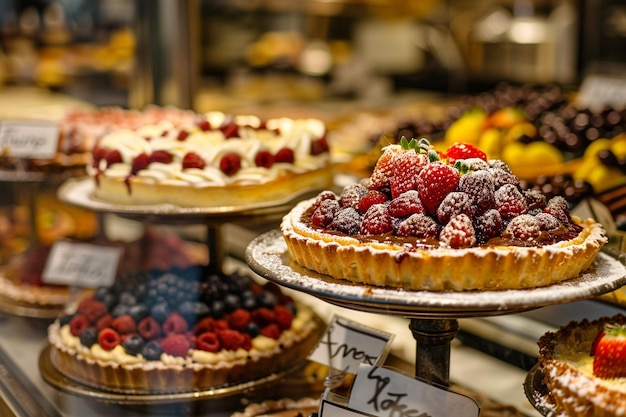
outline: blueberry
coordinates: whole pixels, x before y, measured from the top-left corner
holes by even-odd
[[[150,315],[156,320],[160,323],[162,323],[168,318],[171,313],[171,309],[166,302],[160,302],[152,307],[150,311]]]
[[[148,341],[144,346],[141,352],[144,357],[148,360],[159,360],[161,355],[163,351],[161,346],[158,342],[154,341]]]
[[[117,304],[111,311],[111,315],[114,317],[118,317],[129,313],[130,306],[123,304]]]
[[[77,313],[72,313],[70,314],[64,314],[64,315],[60,317],[60,325],[63,326],[69,323],[74,317]]]
[[[276,304],[276,298],[274,294],[270,292],[266,291],[259,296],[257,300],[260,306],[262,307],[266,307],[272,309]]]
[[[257,324],[253,322],[249,322],[246,327],[245,331],[253,338],[259,335],[260,334],[260,330]]]
[[[224,303],[226,311],[227,312],[231,312],[233,311],[240,306],[240,297],[234,294],[228,294],[224,299]]]
[[[98,337],[98,330],[94,327],[89,327],[82,332],[79,337],[81,344],[89,348],[90,347],[96,343],[97,343]]]
[[[136,334],[133,334],[126,338],[122,344],[122,346],[126,352],[132,355],[137,355],[143,352],[144,347],[145,343],[142,337]]]
[[[258,304],[255,295],[250,295],[252,296],[246,296],[242,298],[242,302],[241,304],[244,309],[251,311],[257,308]]]
[[[130,307],[128,312],[135,322],[138,323],[144,318],[149,315],[149,311],[147,306],[144,304],[137,304]]]
[[[210,308],[212,312],[213,317],[217,319],[222,318],[224,315],[226,311],[225,304],[223,301],[219,300],[214,300],[211,304]]]
[[[120,294],[119,300],[119,304],[123,304],[127,306],[131,306],[136,304],[137,302],[135,295],[128,291],[125,291]]]

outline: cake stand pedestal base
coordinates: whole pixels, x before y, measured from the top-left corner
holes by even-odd
[[[415,374],[417,378],[426,382],[445,386],[449,386],[449,373],[450,353],[451,343],[455,336],[459,328],[457,319],[428,319],[412,318],[410,322],[409,327],[416,342],[416,353]]]

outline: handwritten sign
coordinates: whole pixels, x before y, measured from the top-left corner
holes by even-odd
[[[31,158],[50,159],[56,155],[59,137],[59,127],[56,123],[31,121],[5,121],[0,124],[0,151],[5,152],[9,156],[21,158]]]
[[[121,252],[120,248],[73,242],[59,241],[54,244],[52,248],[43,272],[43,279],[44,283],[94,288],[100,286],[109,286],[113,284],[116,274]]]
[[[614,108],[623,108],[626,104],[626,78],[622,77],[596,74],[590,74],[582,81],[576,101],[578,105],[596,110],[601,110],[607,106],[611,106]]]
[[[477,417],[480,411],[476,402],[469,397],[430,385],[397,372],[384,368],[365,365],[361,365],[357,373],[348,403],[348,408],[382,417],[447,417],[451,416],[466,417]]]
[[[327,365],[331,364],[333,368],[347,373],[356,374],[361,363],[373,365],[383,362],[388,352],[387,346],[393,339],[393,335],[376,329],[371,328],[341,317],[335,316],[328,327],[325,335],[308,359]]]

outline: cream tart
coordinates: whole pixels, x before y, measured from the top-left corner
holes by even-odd
[[[484,153],[469,144],[455,144],[443,152],[435,151],[428,141],[422,139],[386,147],[371,176],[359,183],[347,185],[339,195],[326,190],[315,198],[298,203],[282,220],[281,229],[290,255],[296,263],[322,274],[359,283],[419,290],[442,291],[517,289],[545,286],[575,277],[590,267],[597,253],[607,241],[603,226],[591,219],[582,220],[570,215],[568,203],[560,196],[549,199],[536,190],[522,191],[518,179],[501,160],[488,160]]]
[[[626,374],[602,376],[602,367],[598,366],[599,356],[603,356],[597,346],[602,343],[600,335],[607,330],[607,326],[626,326],[626,316],[619,314],[612,317],[603,317],[593,320],[586,319],[571,322],[554,332],[548,332],[538,340],[539,356],[538,365],[543,375],[543,380],[548,392],[548,401],[557,413],[573,417],[626,417]],[[621,359],[614,358],[615,362],[608,366],[612,369],[626,369],[626,364],[623,353]],[[626,343],[626,338],[622,334],[620,343],[623,347]]]

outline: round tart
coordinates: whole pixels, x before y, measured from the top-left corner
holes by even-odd
[[[48,332],[52,363],[61,373],[82,384],[104,390],[147,394],[201,391],[252,381],[291,369],[306,358],[317,342],[321,326],[310,308],[294,301],[273,284],[261,285],[242,275],[211,275],[206,279],[200,279],[187,269],[136,276],[111,288],[99,288],[91,298],[80,302],[75,311],[64,314],[51,325]]]
[[[470,145],[456,143],[444,153],[435,151],[426,140],[405,142],[401,145],[390,145],[384,151],[371,176],[360,183],[346,186],[340,195],[325,190],[316,198],[300,202],[282,219],[281,230],[293,260],[304,267],[337,278],[365,284],[435,291],[445,290],[516,289],[544,286],[574,277],[590,267],[597,253],[607,241],[604,230],[601,225],[590,219],[583,220],[570,216],[569,207],[562,197],[547,198],[537,191],[521,191],[518,178],[500,160],[487,160],[485,154]]]
[[[555,332],[548,332],[539,339],[539,366],[543,374],[543,380],[549,393],[549,399],[557,412],[572,417],[600,416],[605,417],[626,416],[626,375],[611,377],[597,376],[594,370],[594,358],[600,355],[597,349],[599,334],[604,331],[607,325],[626,325],[626,317],[621,314],[611,317],[603,317],[593,320],[572,321]],[[622,353],[621,359],[613,363],[612,369],[626,368],[626,361]],[[626,343],[626,337],[622,336],[621,344],[622,348]]]
[[[280,118],[263,121],[255,116],[230,116],[218,111],[196,116],[194,123],[174,124],[165,120],[136,129],[124,129],[112,132],[101,139],[93,150],[93,164],[88,171],[96,180],[94,198],[114,204],[131,205],[173,204],[183,207],[219,207],[243,206],[280,201],[300,192],[330,187],[333,181],[325,126],[320,120]]]

